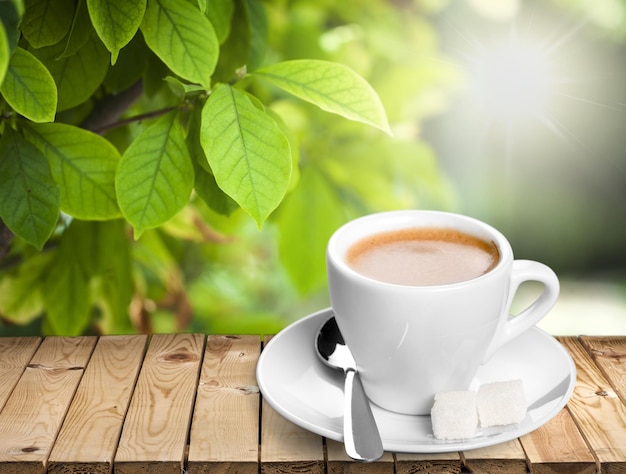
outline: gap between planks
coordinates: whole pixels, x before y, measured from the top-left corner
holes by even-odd
[[[5,473],[21,473],[40,472],[44,470],[51,450],[56,440],[58,433],[93,350],[97,339],[92,336],[69,338],[55,336],[44,339],[26,363],[20,378],[15,384],[0,413],[0,462]]]
[[[565,410],[571,412],[577,427],[584,436],[584,442],[588,443],[597,457],[601,472],[619,472],[625,467],[624,453],[618,449],[616,454],[609,449],[618,446],[626,446],[626,441],[623,437],[625,420],[623,402],[626,384],[626,367],[623,362],[626,358],[626,346],[618,346],[609,338],[570,337],[572,338],[558,338],[573,355],[578,367],[579,379],[572,402],[572,407]],[[45,368],[51,368],[48,363],[37,358],[37,353],[43,346],[59,340],[49,336],[42,342],[37,338],[30,342],[31,359],[24,363],[22,368],[11,368],[14,379],[16,369],[19,374],[13,387],[2,386],[0,393],[0,417],[3,416],[2,408],[14,397],[20,381],[27,371],[39,370],[45,373]],[[609,418],[614,425],[621,429],[614,433],[597,433],[590,429],[583,409],[583,405],[592,407],[592,411],[603,419]],[[257,419],[258,427],[256,431],[257,455],[256,461],[257,469],[271,472],[271,462],[267,467],[263,465],[264,458],[262,449],[263,443],[262,415],[264,407],[259,406]],[[93,344],[84,363],[64,364],[64,370],[81,374],[71,394],[72,401],[77,394],[77,387],[82,381],[95,353]],[[328,446],[322,447],[322,457],[324,465],[328,463]],[[199,364],[204,367],[206,356],[206,337]],[[57,434],[69,415],[66,409],[57,427]],[[394,455],[396,471],[400,465],[399,460],[406,461],[403,455]],[[189,454],[186,450],[183,459],[186,468],[190,460]],[[258,336],[254,336],[259,354],[261,350],[261,341]],[[186,438],[191,445],[193,422]],[[580,472],[588,472],[589,464],[584,466],[577,464],[578,468],[583,467]],[[198,398],[197,392],[191,404],[195,407]],[[539,463],[533,471],[540,472],[541,463]],[[267,408],[266,414],[271,418],[271,408]],[[593,462],[586,458],[578,461],[588,463]],[[143,361],[146,353],[145,349],[141,356]],[[137,371],[142,369],[141,363]],[[98,342],[107,337],[103,336]],[[607,412],[610,416],[602,413]]]
[[[580,336],[576,338],[557,338],[571,352],[577,367],[577,384],[568,407],[582,435],[592,451],[599,464],[599,473],[626,472],[626,407],[624,403],[624,388],[626,376],[626,338]]]
[[[256,381],[256,367],[261,351],[261,341],[259,336],[208,336],[199,382],[191,427],[189,451],[187,465],[189,474],[212,472],[228,472],[257,473],[259,468],[260,393]]]

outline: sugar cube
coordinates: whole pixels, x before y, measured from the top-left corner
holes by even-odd
[[[518,379],[508,381],[487,383],[480,386],[477,395],[477,408],[481,427],[486,427],[506,425],[520,422],[526,416],[526,398],[522,381]]]
[[[431,410],[431,418],[434,436],[438,439],[468,439],[474,436],[477,428],[478,421],[476,400],[478,395],[473,391],[448,391],[446,392],[441,392],[435,395],[434,404]]]

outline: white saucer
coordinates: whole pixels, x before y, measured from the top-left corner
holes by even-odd
[[[476,387],[482,383],[518,379],[523,381],[529,406],[525,420],[504,430],[480,432],[472,439],[461,441],[443,441],[433,438],[430,416],[409,416],[386,411],[373,404],[372,408],[386,451],[421,453],[432,453],[467,450],[488,446],[511,440],[535,430],[553,417],[565,406],[573,391],[576,379],[575,366],[568,352],[550,335],[534,327],[496,352],[489,362],[481,367],[473,383]],[[314,342],[317,331],[326,319],[332,315],[332,309],[325,309],[301,319],[286,328],[273,338],[261,354],[256,373],[258,385],[266,401],[280,414],[297,425],[327,438],[342,441],[343,407],[343,374],[322,364],[315,355]]]

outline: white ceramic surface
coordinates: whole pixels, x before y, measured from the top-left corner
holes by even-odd
[[[514,259],[513,250],[504,235],[490,225],[467,216],[445,212],[422,210],[402,210],[372,214],[350,221],[334,232],[327,245],[327,267],[330,301],[335,313],[338,325],[355,359],[365,391],[372,401],[388,410],[411,415],[429,414],[433,395],[438,392],[465,389],[476,374],[481,363],[489,359],[497,349],[533,326],[544,317],[556,302],[559,292],[559,280],[550,268],[540,262]],[[494,268],[476,278],[443,285],[419,286],[393,284],[366,277],[347,265],[346,255],[352,246],[367,236],[413,228],[440,228],[457,230],[492,244],[498,249],[500,257]],[[543,283],[543,290],[529,306],[514,317],[510,316],[510,307],[519,286],[528,281]]]
[[[480,368],[472,383],[471,389],[488,382],[522,379],[528,403],[527,415],[521,423],[505,428],[477,432],[477,437],[462,441],[441,441],[433,438],[430,417],[392,413],[374,405],[373,410],[386,450],[398,452],[431,453],[467,450],[493,445],[510,440],[531,432],[547,422],[565,406],[573,391],[576,379],[575,366],[568,352],[551,336],[537,328],[532,328],[498,350],[490,360]],[[322,365],[314,351],[314,339],[321,324],[332,315],[332,309],[326,309],[303,318],[287,327],[272,339],[262,353],[257,366],[257,380],[263,397],[278,412],[293,423],[318,434],[342,442],[343,406],[343,374]]]

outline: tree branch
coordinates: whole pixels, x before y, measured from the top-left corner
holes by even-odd
[[[169,107],[157,110],[129,117],[125,119],[110,123],[102,125],[98,127],[90,130],[96,133],[101,134],[105,133],[110,130],[126,125],[133,123],[138,122],[152,118],[155,118],[165,114],[177,108],[178,107]]]
[[[0,222],[0,263],[4,262],[5,259],[9,253],[11,248],[11,244],[14,237],[13,233],[9,229],[1,219]]]
[[[109,96],[97,103],[89,115],[80,126],[83,128],[101,134],[115,127],[118,120],[128,109],[131,105],[139,99],[143,93],[143,80],[139,80],[127,89],[116,95]]]
[[[143,85],[141,79],[126,90],[116,95],[109,96],[97,103],[89,115],[80,126],[85,129],[101,135],[110,130],[127,125],[149,119],[158,117],[178,108],[173,106],[137,115],[120,120],[120,118],[136,100],[140,98],[143,93]]]

